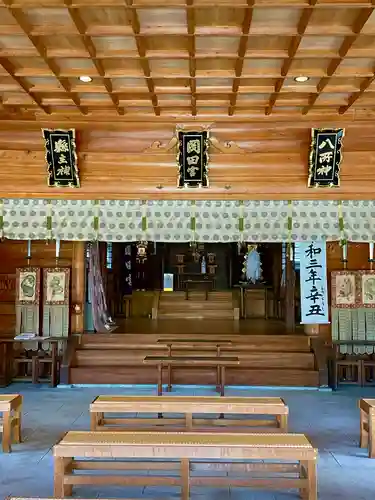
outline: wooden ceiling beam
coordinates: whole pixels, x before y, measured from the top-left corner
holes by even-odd
[[[348,52],[355,42],[360,34],[367,21],[375,9],[375,0],[371,0],[372,7],[362,9],[352,26],[353,35],[346,36],[343,41],[338,52],[338,57],[333,58],[327,68],[327,76],[321,78],[317,86],[317,91],[310,96],[309,103],[303,110],[302,114],[306,115],[313,107],[322,92],[329,83],[331,78],[341,63],[345,58]]]
[[[154,81],[151,76],[151,72],[150,67],[145,48],[144,41],[140,35],[140,24],[138,16],[137,11],[133,6],[133,0],[124,0],[126,5],[131,25],[137,48],[140,60],[141,65],[149,92],[152,105],[156,116],[160,116],[160,108],[157,97],[155,91]]]
[[[119,100],[113,93],[112,81],[109,78],[105,79],[105,72],[102,63],[97,57],[96,49],[91,37],[86,34],[87,28],[80,15],[78,10],[72,6],[73,2],[72,0],[64,0],[64,3],[68,10],[69,15],[72,21],[81,37],[86,50],[90,56],[103,85],[116,110],[119,115],[124,115],[125,109],[119,106]]]
[[[53,60],[50,60],[47,56],[47,52],[44,46],[40,42],[38,38],[30,34],[31,32],[31,27],[28,23],[22,10],[12,8],[12,0],[3,0],[8,9],[9,12],[25,34],[37,51],[39,55],[65,90],[69,97],[71,99],[82,114],[87,114],[87,109],[81,106],[78,96],[74,93],[72,93],[68,79],[60,77],[60,70]]]
[[[255,0],[247,0],[247,5],[242,26],[242,31],[239,44],[237,55],[237,59],[235,63],[235,76],[233,79],[231,94],[228,111],[229,116],[233,116],[235,110],[240,82],[240,79],[242,74],[244,62],[244,58],[246,53],[248,42],[248,38],[250,30],[253,17],[253,11]]]
[[[374,69],[374,75],[365,79],[360,86],[360,87],[359,91],[354,93],[349,96],[347,105],[339,107],[339,114],[344,114],[365,92],[375,80],[375,67]]]
[[[196,65],[195,30],[195,14],[193,9],[191,8],[194,4],[194,0],[186,0],[186,5],[187,9],[186,13],[187,19],[187,29],[189,37],[188,43],[189,61],[189,71],[190,77],[189,84],[190,82],[191,104],[192,116],[196,116],[197,112],[196,103]]]
[[[18,111],[18,109],[16,108],[21,107],[16,105],[11,105],[7,103],[4,101],[4,97],[0,95],[0,108],[2,108],[5,113],[10,113],[13,115],[17,113]]]
[[[332,7],[337,8],[345,8],[345,9],[366,7],[370,5],[372,0],[333,0],[329,1],[325,0],[322,4],[317,6],[321,9]],[[131,9],[144,10],[152,8],[165,9],[185,9],[184,0],[176,0],[173,2],[164,2],[160,0],[160,3],[152,2],[136,5],[132,5]],[[12,7],[17,9],[42,7],[45,9],[59,8],[60,2],[50,2],[38,0],[27,0],[27,2],[20,0],[12,0]],[[246,7],[246,0],[234,3],[229,1],[218,4],[212,1],[199,6],[200,9],[223,8],[240,9]],[[291,9],[298,9],[306,5],[305,0],[295,1],[297,0],[282,0],[282,6]],[[95,2],[95,7],[101,7],[109,9],[114,8],[118,8],[119,4],[117,0],[113,0],[112,4],[110,0],[100,0]],[[257,8],[264,9],[268,9],[276,7],[280,7],[280,0],[268,0],[266,3],[257,5]],[[82,1],[77,0],[73,1],[73,8],[83,8],[88,6],[87,0]],[[194,8],[192,5],[190,8]]]
[[[106,25],[94,24],[87,27],[86,36],[102,38],[113,36],[129,37],[133,35],[130,27],[122,25]],[[237,27],[219,26],[199,26],[194,35],[204,38],[205,37],[219,36],[227,38],[238,38],[239,35]],[[66,36],[75,36],[77,33],[74,27],[40,25],[31,27],[30,35],[34,37],[59,35]],[[162,37],[166,36],[173,37],[187,36],[186,31],[186,26],[166,26],[162,28],[155,28],[149,27],[143,32],[139,34],[139,38],[151,37]],[[297,36],[298,32],[296,27],[289,26],[272,28],[264,25],[254,27],[253,32],[248,36]],[[337,28],[336,26],[314,25],[310,30],[309,34],[316,36],[333,36],[341,37],[347,34],[347,29]],[[0,18],[0,32],[4,35],[19,35],[23,34],[22,30],[16,25],[3,25]],[[258,10],[260,6],[255,4]],[[76,6],[71,8],[77,10]],[[312,8],[305,7],[307,10]],[[186,9],[194,11],[195,9]]]
[[[6,58],[0,57],[0,65],[11,78],[15,82],[16,82],[21,89],[28,95],[45,114],[50,114],[50,110],[47,106],[43,105],[41,99],[34,94],[31,90],[31,87],[24,78],[16,76],[15,73],[15,69],[13,65]]]
[[[284,62],[281,71],[281,77],[277,81],[275,85],[274,92],[271,94],[270,99],[265,111],[266,116],[271,114],[271,113],[286,79],[303,37],[307,28],[308,24],[316,6],[317,0],[309,0],[309,6],[304,9],[303,11],[297,27],[298,35],[293,37],[288,48],[288,58]]]

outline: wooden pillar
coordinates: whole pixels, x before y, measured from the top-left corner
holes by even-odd
[[[73,242],[72,269],[72,303],[71,326],[71,333],[83,333],[84,329],[84,317],[85,295],[85,242]]]
[[[282,317],[282,311],[280,311],[279,304],[281,300],[281,296],[282,266],[282,243],[276,243],[271,245],[272,253],[272,257],[273,295],[273,309],[272,314],[274,318],[281,319]]]
[[[286,315],[285,320],[287,333],[295,333],[295,273],[293,263],[289,258],[287,254],[286,261],[286,286],[285,309],[285,313]]]

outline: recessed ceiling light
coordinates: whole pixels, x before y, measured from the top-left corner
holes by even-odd
[[[92,78],[89,76],[81,76],[80,75],[79,80],[85,83],[88,83],[92,81]]]
[[[294,80],[299,83],[303,83],[308,81],[309,79],[309,77],[305,76],[297,76],[299,77],[295,77]]]

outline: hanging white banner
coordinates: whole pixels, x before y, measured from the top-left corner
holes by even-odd
[[[300,242],[300,278],[301,300],[301,324],[325,324],[329,323],[328,316],[327,272],[326,249],[326,241],[316,241],[312,242]]]

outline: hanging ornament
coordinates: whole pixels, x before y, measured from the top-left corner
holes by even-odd
[[[147,259],[147,254],[148,242],[146,241],[140,241],[136,243],[136,247],[137,251],[136,258],[137,262],[142,263],[144,263]]]
[[[248,251],[244,258],[243,273],[247,281],[254,284],[261,281],[262,277],[262,269],[260,255],[257,249],[257,244],[249,244],[248,247]]]

